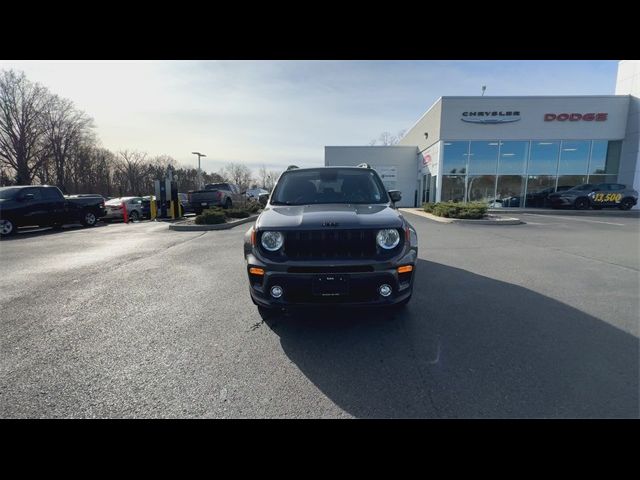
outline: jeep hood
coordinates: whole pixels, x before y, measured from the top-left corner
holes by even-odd
[[[402,228],[402,217],[398,211],[386,205],[322,204],[315,205],[291,206],[270,206],[262,212],[256,223],[256,227],[261,230],[270,229],[305,229],[309,230],[329,228],[344,229],[371,228]]]

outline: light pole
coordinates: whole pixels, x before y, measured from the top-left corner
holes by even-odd
[[[198,152],[193,152],[191,153],[198,156],[198,189],[202,189],[202,184],[201,165],[201,157],[206,157],[206,155]]]

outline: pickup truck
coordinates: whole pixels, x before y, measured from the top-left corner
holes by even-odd
[[[188,200],[195,213],[199,215],[205,209],[213,207],[221,207],[226,209],[231,208],[235,205],[240,206],[246,202],[245,192],[241,192],[237,185],[228,183],[207,184],[204,190],[188,191]]]
[[[57,187],[45,185],[40,186],[30,185],[28,186],[20,186],[0,187],[0,236],[5,237],[15,234],[18,228],[24,226],[56,227],[72,223],[80,223],[86,226],[94,226],[99,218],[103,217],[106,213],[103,197],[98,195],[90,196],[64,196]]]

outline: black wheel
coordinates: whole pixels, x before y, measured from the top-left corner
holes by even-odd
[[[586,198],[582,197],[575,200],[574,205],[575,209],[578,210],[584,210],[589,208],[590,204],[589,200]]]
[[[139,221],[140,216],[138,212],[139,211],[133,210],[129,215],[129,219],[131,222],[135,222]]]
[[[621,210],[630,210],[634,205],[634,200],[630,198],[626,198],[621,201],[621,202],[618,208]]]
[[[93,225],[94,227],[97,222],[97,216],[92,212],[89,211],[85,212],[81,220],[83,226],[88,227],[92,227]]]
[[[225,201],[224,207],[225,209],[229,209],[232,208],[232,202],[230,198],[226,198],[228,199]]]
[[[2,219],[1,221],[0,219],[0,237],[7,237],[15,234],[17,229],[16,228],[14,223],[10,220],[6,219]]]

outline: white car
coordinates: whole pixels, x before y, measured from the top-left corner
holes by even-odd
[[[261,188],[258,188],[254,189],[250,189],[246,191],[246,196],[249,201],[258,201],[260,195],[262,194],[266,194],[270,193],[266,190]]]

